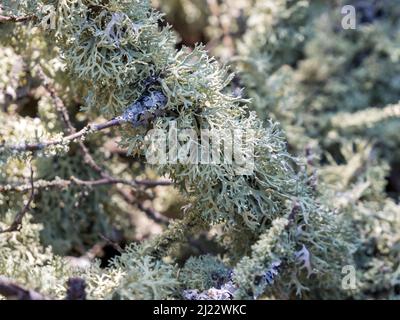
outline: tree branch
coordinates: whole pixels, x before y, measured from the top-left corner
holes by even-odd
[[[47,300],[43,295],[35,291],[31,290],[24,289],[24,288],[16,284],[7,278],[3,276],[0,276],[0,295],[2,295],[7,298],[11,299],[24,300]]]
[[[162,225],[168,225],[169,223],[169,219],[165,216],[161,214],[152,208],[148,208],[144,207],[142,203],[138,203],[137,205],[140,210],[146,214],[146,216],[157,223],[161,224]]]
[[[26,289],[12,281],[6,277],[0,275],[0,295],[2,295],[8,299],[19,300],[50,300],[50,298],[45,296],[38,292],[33,290]],[[70,278],[67,282],[67,291],[65,299],[68,300],[86,300],[86,294],[85,289],[86,285],[84,280],[80,278],[74,277],[76,278]]]
[[[129,185],[133,187],[143,186],[148,187],[154,187],[159,185],[163,185],[165,186],[170,185],[173,183],[171,181],[167,180],[128,180],[111,177],[107,178],[104,178],[96,180],[81,180],[77,178],[72,176],[71,180],[78,185],[92,186],[112,184],[122,184]]]
[[[162,225],[168,225],[170,221],[169,222],[169,218],[165,216],[151,208],[145,208],[142,203],[135,201],[136,200],[134,196],[129,192],[128,191],[121,188],[119,191],[120,194],[128,204],[136,205],[139,209],[140,210],[145,213],[148,218]]]
[[[160,185],[169,185],[172,183],[167,180],[151,181],[153,180],[129,180],[113,178],[112,177],[95,180],[82,180],[73,176],[72,175],[70,180],[61,179],[57,179],[50,181],[43,180],[33,181],[33,171],[31,166],[31,180],[30,185],[24,185],[12,186],[8,185],[4,186],[0,186],[0,192],[13,191],[23,192],[31,189],[31,194],[28,202],[20,212],[16,216],[11,226],[4,230],[0,230],[0,234],[8,232],[19,231],[22,225],[22,220],[29,208],[34,196],[34,189],[42,189],[50,187],[66,188],[72,184],[83,186],[92,187],[105,185],[122,184],[134,187],[143,186],[148,187]],[[150,218],[158,223],[167,224],[168,219],[152,209],[140,209]],[[126,199],[127,199],[126,193],[123,192],[122,188],[117,188],[118,192]],[[129,199],[131,204],[134,199]]]
[[[36,16],[32,15],[20,16],[6,16],[0,15],[0,23],[11,22],[23,22],[36,19]]]
[[[171,185],[173,183],[169,180],[141,180],[137,179],[133,180],[129,180],[113,178],[105,178],[94,180],[82,180],[72,176],[70,180],[58,178],[50,181],[41,179],[34,181],[34,188],[39,190],[49,188],[65,188],[71,185],[71,184],[89,186],[96,186],[116,184],[122,184],[131,186],[136,187],[142,186],[146,187],[165,186]],[[20,184],[18,185],[0,185],[0,192],[25,192],[32,189],[32,184]]]
[[[74,183],[82,185],[93,186],[105,184],[121,183],[130,185],[136,187],[138,184],[148,187],[152,187],[160,185],[170,185],[172,182],[167,180],[163,181],[141,180],[139,184],[137,181],[128,181],[112,177],[107,171],[99,166],[93,158],[88,149],[82,141],[79,141],[78,143],[84,157],[85,162],[93,169],[101,175],[104,178],[96,181],[83,181],[71,176],[71,179]],[[39,68],[38,73],[43,82],[44,87],[49,93],[53,100],[57,110],[62,118],[66,128],[70,134],[74,133],[76,130],[69,118],[68,111],[63,102],[57,95],[55,89],[51,84],[50,79],[45,74],[41,68]],[[145,208],[142,203],[138,203],[138,208],[147,215],[147,217],[160,224],[166,225],[169,223],[169,219],[151,208]],[[117,187],[118,193],[129,203],[134,204],[135,200],[131,195],[131,194],[122,189]]]

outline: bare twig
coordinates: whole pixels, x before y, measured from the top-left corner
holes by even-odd
[[[113,119],[103,123],[97,124],[90,124],[77,132],[70,120],[68,112],[62,100],[58,96],[55,89],[51,84],[49,79],[40,67],[38,67],[38,76],[42,79],[44,88],[45,88],[53,100],[57,110],[62,115],[62,119],[66,126],[68,135],[59,139],[52,140],[35,143],[27,143],[11,146],[1,146],[11,150],[20,151],[35,151],[44,149],[51,146],[67,143],[83,137],[90,132],[96,132],[108,128],[121,125],[121,120]],[[81,141],[77,141],[84,153],[86,161],[98,170],[101,170],[94,162],[93,158],[91,158],[87,149]]]
[[[71,183],[71,181],[69,180],[62,179],[56,178],[58,179],[51,180],[51,181],[39,179],[39,180],[34,181],[34,186],[37,190],[49,188],[64,188],[68,187]],[[31,185],[29,184],[20,184],[16,185],[0,185],[0,192],[27,192],[25,191],[31,190]]]
[[[142,186],[149,187],[149,188],[159,186],[169,186],[173,184],[171,180],[167,179],[152,180],[148,180],[142,179],[144,180],[135,180],[136,183]]]
[[[64,123],[67,128],[69,134],[72,134],[76,132],[76,130],[72,124],[70,120],[68,112],[63,102],[60,97],[56,94],[56,90],[55,89],[51,84],[50,79],[46,76],[41,67],[37,67],[37,72],[39,77],[42,81],[44,87],[49,94],[53,100],[56,108],[62,117],[62,119]]]
[[[33,179],[33,169],[31,163],[30,166],[30,185],[31,191],[29,199],[25,206],[23,208],[16,216],[10,227],[4,230],[0,230],[0,233],[11,232],[20,230],[22,225],[22,221],[26,213],[29,209],[31,202],[33,201],[35,189]]]
[[[16,284],[9,279],[3,276],[0,276],[0,294],[9,299],[26,300],[46,300],[47,298],[43,296],[43,295],[37,292],[32,290],[28,290]]]
[[[0,15],[0,23],[11,22],[23,22],[36,19],[37,18],[33,15],[19,16],[6,16]]]
[[[128,185],[132,187],[137,187],[142,186],[146,187],[165,186],[173,184],[168,180],[128,180],[113,178],[105,178],[94,180],[82,180],[72,176],[70,180],[62,179],[58,178],[50,181],[44,180],[38,180],[30,184],[13,185],[0,185],[0,192],[24,192],[35,189],[58,188],[66,188],[73,184],[88,187],[93,187],[107,185],[117,185],[117,190],[126,201],[131,204],[136,204],[136,198],[122,188],[118,188],[118,184]],[[137,204],[138,208],[142,211],[151,219],[158,223],[165,225],[169,223],[169,219],[153,209],[149,208],[144,208],[142,204]],[[0,232],[7,232],[20,230],[16,226],[20,226],[23,217],[28,208],[26,205],[9,228]]]
[[[90,186],[96,186],[116,184],[122,184],[131,186],[136,187],[142,186],[146,187],[165,186],[173,184],[170,180],[141,180],[137,179],[133,180],[129,180],[113,178],[109,179],[105,178],[96,180],[82,180],[72,176],[70,180],[58,178],[50,181],[41,179],[34,181],[34,186],[37,190],[49,188],[66,188],[72,184]],[[25,192],[32,189],[31,184],[21,184],[17,185],[0,185],[0,192]]]
[[[46,297],[37,291],[31,290],[26,289],[4,276],[0,276],[0,295],[2,295],[8,299],[19,300],[49,300],[50,298]],[[85,290],[86,286],[85,281],[80,278],[76,277],[74,278],[70,278],[67,283],[67,287],[68,287],[65,300],[86,300],[86,294]]]
[[[152,208],[148,208],[144,207],[142,203],[138,203],[138,208],[142,211],[151,219],[160,224],[167,225],[169,224],[169,219]]]
[[[112,240],[106,236],[102,234],[99,234],[100,237],[107,243],[111,245],[114,249],[120,253],[124,252],[123,251],[123,248],[116,242]]]
[[[160,185],[169,185],[172,183],[168,180],[153,180],[155,181],[149,180],[128,180],[110,177],[96,180],[81,180],[75,177],[71,177],[71,180],[75,183],[79,185],[94,186],[100,185],[115,184],[122,184],[129,185],[133,187],[137,187],[141,185],[144,186],[148,187],[152,187]]]
[[[158,212],[153,209],[149,208],[145,208],[142,203],[138,203],[133,195],[129,192],[128,191],[121,188],[119,191],[120,194],[128,204],[136,205],[139,209],[140,210],[145,213],[148,218],[156,222],[157,223],[164,225],[168,225],[170,221],[167,217]]]

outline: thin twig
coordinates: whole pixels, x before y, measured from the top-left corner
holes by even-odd
[[[11,299],[24,300],[46,300],[48,299],[41,294],[37,292],[32,290],[28,290],[13,282],[9,279],[3,276],[0,276],[0,295],[2,295],[7,298]]]
[[[131,204],[136,204],[135,198],[129,194],[122,188],[118,188],[118,184],[128,185],[132,187],[137,187],[142,186],[146,187],[165,186],[171,185],[173,183],[168,180],[128,180],[113,178],[105,178],[94,180],[82,180],[72,176],[70,180],[62,179],[58,178],[50,181],[44,180],[36,180],[33,184],[9,185],[0,185],[0,192],[25,192],[29,190],[37,189],[37,190],[49,188],[68,188],[71,184],[89,187],[93,187],[107,185],[117,185],[117,190],[126,201]],[[151,219],[158,223],[165,225],[169,223],[168,218],[150,208],[145,208],[140,204],[138,204],[138,208],[142,211]],[[19,222],[20,227],[24,213],[20,219],[21,212],[10,227],[4,231],[0,231],[0,233],[15,231],[20,230],[15,228],[15,224]]]
[[[144,207],[142,203],[138,203],[138,208],[145,213],[146,213],[147,217],[148,217],[158,223],[164,225],[168,225],[169,223],[169,219],[152,208],[148,208]]]
[[[123,248],[116,242],[112,240],[106,236],[102,234],[99,234],[100,237],[107,243],[111,245],[114,249],[120,253],[124,252],[123,251]]]
[[[33,171],[32,164],[30,164],[30,183],[31,191],[29,199],[25,206],[23,208],[16,216],[10,227],[4,230],[0,230],[0,233],[11,232],[20,230],[22,226],[22,221],[26,213],[29,209],[30,205],[34,198],[34,194],[35,190],[33,179]]]
[[[81,180],[77,178],[72,176],[71,179],[73,182],[79,185],[94,186],[100,185],[115,184],[122,184],[129,185],[133,187],[137,187],[141,185],[144,186],[148,187],[152,187],[160,185],[170,185],[171,183],[170,181],[166,180],[157,180],[159,181],[153,180],[155,181],[149,180],[128,180],[110,177],[111,178],[104,178],[96,180]]]
[[[37,73],[39,77],[42,81],[44,87],[51,97],[54,102],[56,109],[60,114],[64,123],[67,128],[69,134],[72,134],[76,132],[76,130],[72,124],[67,110],[63,102],[59,96],[57,94],[55,89],[51,84],[50,80],[45,74],[41,67],[37,67]]]
[[[56,188],[64,188],[68,187],[71,183],[71,181],[69,180],[56,178],[56,179],[50,181],[41,179],[34,181],[34,186],[37,190],[49,188],[53,187]],[[31,190],[31,188],[30,184],[20,184],[16,185],[0,185],[0,192],[27,192],[25,191]]]
[[[2,145],[10,150],[21,151],[35,151],[44,149],[50,146],[68,143],[84,136],[90,132],[96,132],[108,128],[121,125],[121,121],[117,119],[113,119],[101,124],[90,124],[77,132],[70,120],[68,112],[62,100],[58,96],[55,89],[51,84],[50,79],[45,74],[42,69],[38,66],[38,74],[43,82],[43,86],[50,95],[53,100],[57,110],[60,114],[67,128],[68,135],[59,139],[52,140],[35,143],[24,143],[19,145],[11,146]],[[84,153],[85,159],[88,163],[97,168],[97,170],[101,170],[94,162],[93,158],[91,158],[87,149],[81,141],[77,141]]]
[[[134,196],[129,192],[128,191],[121,188],[119,191],[120,194],[128,204],[136,205],[139,209],[140,210],[145,213],[148,218],[156,222],[157,223],[164,225],[168,225],[170,221],[167,217],[158,212],[153,209],[149,208],[145,208],[142,203],[137,203],[137,202]]]
[[[117,119],[113,119],[104,123],[96,124],[90,124],[85,127],[79,131],[59,139],[44,141],[36,143],[25,143],[18,145],[11,146],[7,146],[3,145],[5,147],[11,150],[20,151],[35,151],[44,149],[50,146],[58,145],[70,142],[75,140],[84,136],[90,132],[96,132],[108,128],[121,125],[121,121]]]
[[[32,15],[20,16],[6,16],[0,15],[0,23],[9,22],[23,22],[36,19],[36,16]]]
[[[49,188],[66,188],[72,184],[79,185],[89,186],[91,187],[96,186],[116,184],[122,184],[131,186],[136,187],[142,186],[146,187],[165,186],[171,185],[173,183],[169,180],[141,180],[137,179],[133,180],[118,179],[114,178],[109,179],[105,178],[94,180],[82,180],[72,176],[70,180],[57,178],[53,180],[43,180],[41,179],[34,181],[34,186],[37,190]],[[31,184],[21,184],[17,185],[0,185],[0,192],[25,192],[32,189]]]

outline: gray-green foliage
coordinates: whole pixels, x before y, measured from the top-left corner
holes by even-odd
[[[40,243],[40,234],[41,226],[36,224],[29,223],[28,216],[24,221],[25,225],[19,233],[0,234],[0,274],[8,277],[12,279],[17,279],[26,286],[34,290],[40,290],[43,294],[61,297],[65,292],[65,284],[70,274],[69,270],[65,268],[65,263],[61,257],[54,257],[50,247],[45,248]],[[8,226],[4,223],[0,223],[2,229]]]
[[[325,1],[316,1],[312,3],[305,1],[255,1],[255,6],[247,5],[243,11],[247,22],[246,33],[234,40],[238,51],[230,60],[238,67],[240,80],[246,88],[245,95],[252,99],[251,105],[263,120],[272,118],[281,122],[286,132],[290,144],[299,152],[308,144],[315,144],[315,140],[319,140],[321,148],[331,148],[341,143],[345,124],[330,120],[338,113],[349,119],[359,119],[358,136],[366,135],[382,143],[384,152],[399,145],[397,139],[392,133],[398,122],[395,116],[371,123],[363,123],[364,113],[351,114],[371,107],[380,108],[399,102],[398,55],[398,36],[399,11],[390,1],[375,2],[353,1],[357,11],[357,26],[355,30],[342,29],[340,9],[348,2],[336,1],[332,3]],[[237,17],[232,13],[232,18]]]
[[[52,245],[55,252],[64,254],[71,251],[84,252],[98,240],[100,234],[109,235],[112,229],[110,222],[112,215],[108,210],[111,202],[107,198],[107,194],[110,188],[106,186],[94,189],[84,188],[76,186],[71,186],[67,188],[43,189],[37,190],[35,200],[30,206],[36,221],[42,222],[44,227],[41,232],[42,241],[46,245]],[[67,154],[65,148],[58,147],[40,154],[31,161],[31,156],[25,154],[23,158],[12,158],[2,159],[0,171],[2,184],[10,187],[20,184],[29,186],[29,164],[34,169],[34,180],[68,179],[72,176],[78,176],[83,179],[98,178],[98,174],[87,166],[82,166],[82,157],[77,150],[70,150]],[[0,117],[9,123],[1,128],[1,135],[9,142],[17,144],[23,141],[35,141],[54,137],[59,135],[55,129],[60,128],[54,116],[54,111],[50,111],[48,98],[43,98],[39,103],[39,111],[42,115],[42,119],[20,118],[2,113]],[[29,198],[30,186],[23,195],[18,189],[1,193],[0,216],[15,214],[23,208],[23,201]],[[117,208],[112,208],[113,213],[118,212]]]
[[[230,59],[239,73],[241,82],[246,89],[244,94],[252,100],[252,105],[262,119],[276,118],[281,119],[279,113],[296,108],[296,101],[287,101],[293,97],[291,76],[286,70],[279,70],[284,65],[294,65],[301,56],[305,44],[310,32],[310,20],[312,16],[309,1],[286,0],[272,1],[255,1],[237,2],[229,0],[227,5],[223,7],[225,15],[229,16],[237,22],[230,25],[232,32],[239,28],[236,24],[245,23],[243,35],[234,38],[235,54]],[[236,13],[236,7],[240,8],[241,15],[239,20]],[[222,49],[218,47],[213,51],[219,54]],[[224,52],[220,56],[225,57]]]
[[[112,234],[110,225],[111,213],[106,211],[109,207],[108,193],[110,191],[108,186],[93,189],[76,186],[71,186],[64,189],[45,190],[35,202],[35,208],[33,212],[36,220],[42,222],[44,226],[42,233],[44,243],[52,245],[54,252],[59,253],[67,252],[72,249],[83,252],[98,240],[100,235]],[[38,161],[37,170],[38,177],[48,180],[51,180],[57,177],[64,179],[78,174],[80,178],[89,179],[98,177],[98,175],[91,169],[86,166],[82,168],[80,164],[82,160],[78,154],[61,159],[57,158],[44,159]],[[117,212],[116,208],[112,208],[113,212]]]
[[[246,27],[246,31],[238,42],[238,53],[245,64],[246,62],[257,72],[273,72],[281,65],[294,63],[300,56],[305,42],[308,30],[308,19],[310,19],[309,1],[287,0],[281,0],[279,1],[253,1],[248,4],[250,8],[248,13],[248,17]]]
[[[168,265],[160,261],[155,261],[153,257],[143,255],[143,248],[131,246],[120,256],[112,261],[112,266],[107,269],[101,269],[96,261],[90,265],[74,266],[68,259],[54,255],[50,247],[43,247],[40,241],[40,231],[43,227],[39,224],[30,223],[31,216],[27,216],[20,233],[0,234],[0,273],[5,276],[18,281],[31,289],[38,290],[47,297],[61,299],[65,298],[67,281],[70,277],[79,276],[85,280],[88,298],[95,299],[161,299],[170,298],[177,287],[176,272],[173,265]],[[0,223],[1,228],[6,224]]]
[[[209,255],[203,255],[205,256],[194,257],[190,257],[185,263],[184,267],[180,270],[179,275],[179,279],[186,285],[188,289],[195,288],[202,291],[206,290],[213,287],[219,287],[230,279],[230,275],[231,271],[221,260],[216,257]]]
[[[316,187],[323,193],[322,199],[328,206],[340,209],[343,223],[351,222],[355,228],[353,235],[356,239],[355,266],[358,271],[358,290],[348,293],[357,298],[384,297],[398,298],[398,236],[394,228],[398,223],[400,209],[392,199],[387,198],[385,176],[389,175],[390,166],[385,162],[390,161],[394,169],[398,164],[398,137],[395,133],[399,127],[398,102],[400,98],[398,87],[398,35],[399,11],[390,1],[373,2],[361,1],[350,3],[356,6],[358,19],[356,30],[345,30],[340,27],[340,8],[348,2],[337,1],[329,9],[324,2],[311,3],[306,9],[308,19],[302,21],[303,28],[294,29],[306,31],[303,46],[298,46],[300,52],[290,49],[286,52],[292,60],[283,61],[268,52],[269,46],[250,62],[255,66],[262,65],[265,60],[273,67],[269,71],[265,68],[241,68],[240,78],[249,88],[247,95],[252,98],[251,106],[263,117],[274,117],[282,123],[292,148],[302,153],[307,145],[321,156],[317,171],[318,177]],[[247,53],[260,52],[259,42],[254,41],[245,46]],[[271,19],[258,19],[258,28],[268,28]],[[241,51],[234,61],[246,61],[249,55]],[[286,28],[296,27],[298,20],[292,18]],[[257,257],[249,265],[257,271]],[[288,11],[282,10],[283,17],[275,16],[283,22]],[[323,13],[315,16],[314,11]],[[364,140],[372,141],[372,145]]]
[[[400,207],[392,199],[385,197],[385,190],[386,184],[385,177],[388,173],[389,166],[377,158],[377,152],[365,141],[347,142],[340,150],[345,161],[338,163],[331,157],[328,164],[320,168],[320,181],[326,203],[334,203],[343,213],[345,219],[354,225],[354,235],[358,241],[357,249],[354,254],[354,261],[357,272],[357,290],[351,294],[358,298],[398,298],[398,293],[396,287],[398,283],[399,251],[399,243],[398,227],[400,220]]]
[[[304,121],[308,136],[320,139],[322,148],[331,148],[338,144],[342,143],[343,137],[352,131],[349,123],[349,132],[344,128],[344,124],[337,125],[336,117],[343,113],[347,113],[349,119],[359,119],[361,124],[366,115],[362,110],[369,108],[383,108],[387,105],[396,103],[400,100],[398,72],[399,60],[397,45],[399,37],[398,27],[400,14],[396,8],[387,0],[379,4],[369,4],[370,8],[375,14],[369,21],[365,22],[364,12],[359,10],[359,19],[356,30],[336,29],[342,17],[338,14],[325,14],[315,21],[316,27],[313,37],[307,44],[305,50],[305,58],[299,62],[299,66],[296,72],[303,101],[304,111],[314,115]],[[398,146],[398,141],[389,128],[398,125],[398,117],[389,117],[373,123],[365,123],[359,127],[357,136],[367,136],[379,142],[381,150],[386,153],[385,157],[391,157],[387,150]],[[394,155],[391,160],[396,160]]]

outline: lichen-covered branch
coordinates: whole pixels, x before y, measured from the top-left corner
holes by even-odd
[[[92,187],[97,186],[117,184],[121,184],[128,185],[134,187],[144,186],[144,187],[167,186],[171,185],[173,183],[167,179],[163,180],[138,180],[127,180],[115,178],[105,178],[94,180],[82,180],[76,177],[72,176],[70,180],[62,179],[57,179],[49,181],[40,179],[33,182],[34,188],[38,190],[40,189],[53,188],[65,188],[73,184]],[[25,192],[33,189],[31,184],[22,184],[20,185],[0,185],[0,192]]]

